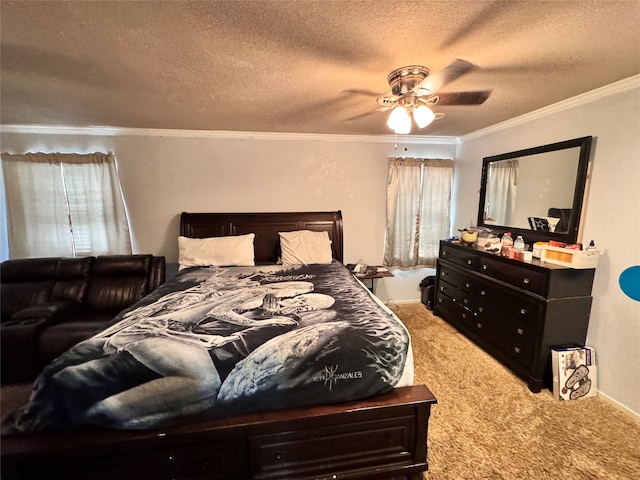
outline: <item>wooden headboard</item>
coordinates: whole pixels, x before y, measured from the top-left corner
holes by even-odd
[[[278,232],[301,230],[327,231],[332,243],[332,250],[333,258],[343,263],[343,235],[342,214],[340,210],[329,212],[289,212],[267,213],[196,213],[182,212],[180,222],[180,235],[192,238],[202,238],[255,233],[254,246],[256,264],[271,264],[276,263],[280,250]]]

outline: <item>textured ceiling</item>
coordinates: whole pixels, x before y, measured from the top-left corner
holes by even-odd
[[[353,89],[382,93],[389,91],[386,79],[391,70],[410,64],[425,64],[434,74],[459,57],[480,67],[442,88],[442,92],[492,89],[491,97],[481,106],[438,106],[434,109],[447,115],[414,134],[460,136],[640,73],[640,1],[358,1],[113,1],[0,1],[1,12],[1,124],[95,126],[230,131],[376,135],[390,133],[385,123],[388,113],[376,112],[376,97]]]

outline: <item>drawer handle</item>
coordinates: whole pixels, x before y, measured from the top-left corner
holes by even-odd
[[[449,255],[449,252],[445,251],[443,251],[442,254],[443,257]]]
[[[524,331],[523,329],[519,328],[518,327],[517,332],[518,334],[523,335]]]
[[[487,292],[483,290],[480,292],[481,296],[486,296]]]
[[[468,259],[467,262],[468,265],[471,265],[472,264],[472,260],[470,259]]]
[[[484,313],[484,309],[483,307],[479,307],[478,310],[478,311],[482,313],[483,311]]]
[[[465,282],[465,287],[468,288],[470,288],[471,284],[467,282],[466,284]]]
[[[441,273],[441,277],[446,277],[448,274],[448,272],[442,271]]]
[[[467,314],[465,313],[463,313],[462,316],[463,319],[466,319],[467,318]]]
[[[482,266],[483,270],[487,270],[487,268],[488,268],[486,264],[483,264]]]
[[[440,286],[440,291],[443,292],[444,292],[446,288],[444,286]]]
[[[519,354],[521,350],[520,347],[514,347],[515,354],[516,353],[518,353]]]
[[[530,283],[530,279],[528,278],[524,278],[523,280],[524,284],[528,284]]]
[[[469,302],[470,301],[466,298],[463,300],[465,304],[468,304]]]
[[[522,315],[526,315],[527,313],[527,309],[525,308],[521,308],[520,312]]]
[[[483,327],[483,324],[478,322],[479,323],[476,323],[477,328],[480,329]]]

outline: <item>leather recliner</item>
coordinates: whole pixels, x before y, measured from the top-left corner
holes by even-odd
[[[1,325],[0,329],[2,384],[30,381],[52,360],[77,343],[92,336],[107,326],[118,313],[134,304],[165,281],[165,258],[151,255],[106,255],[94,257],[72,258],[43,258],[10,260],[3,262],[0,268],[1,306]]]

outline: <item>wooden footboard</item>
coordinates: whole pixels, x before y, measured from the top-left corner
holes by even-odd
[[[368,400],[335,405],[252,413],[220,419],[208,419],[193,421],[161,430],[145,431],[121,431],[90,429],[53,433],[3,436],[1,446],[3,479],[105,479],[122,478],[167,479],[298,479],[382,479],[400,475],[417,480],[427,468],[427,432],[431,406],[437,401],[425,385],[399,388],[389,393]]]

